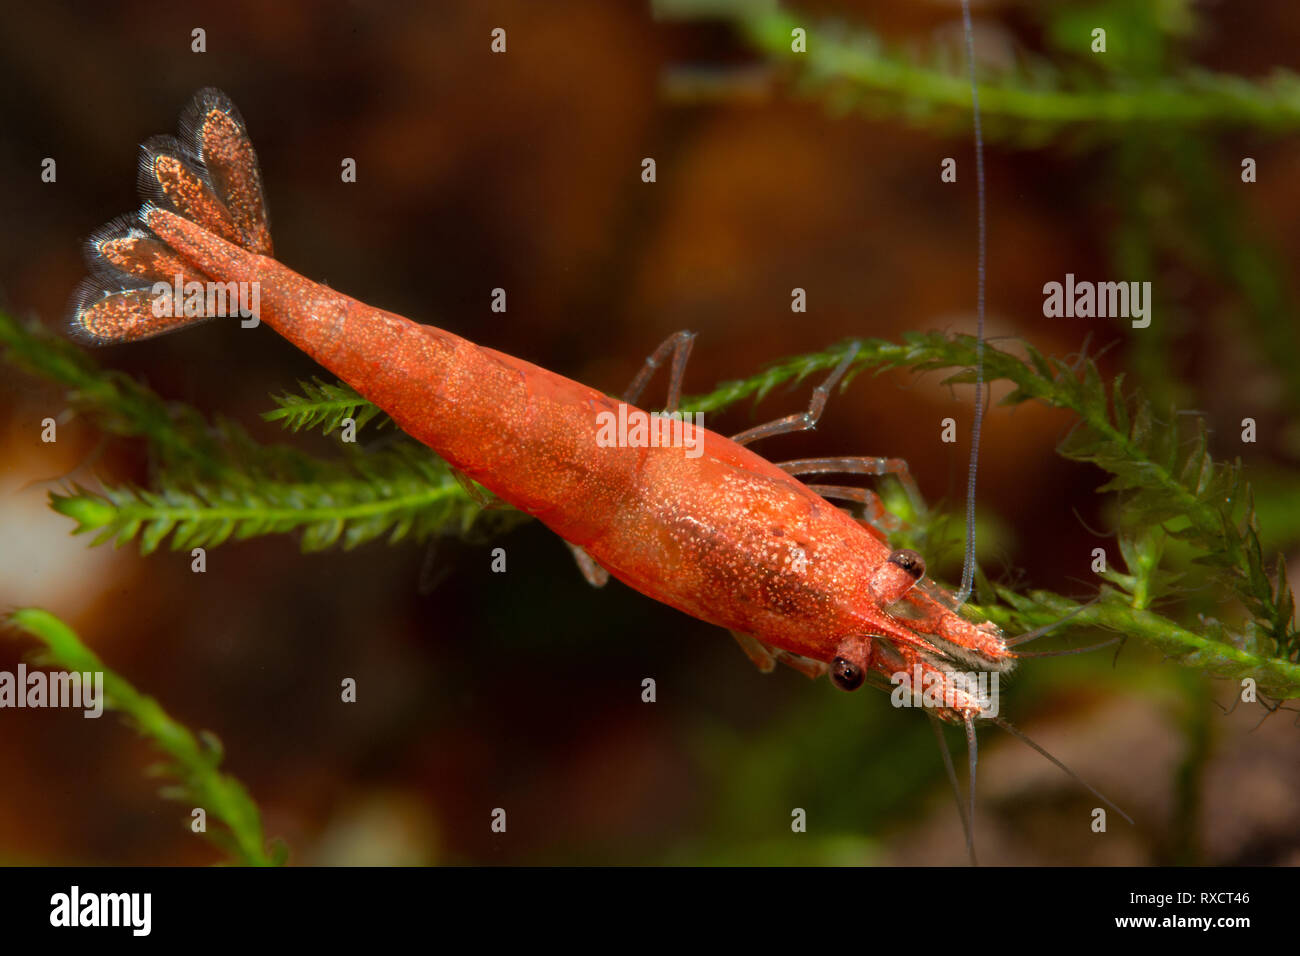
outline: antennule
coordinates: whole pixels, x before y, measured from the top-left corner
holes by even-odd
[[[927,710],[926,714],[938,741],[945,769],[955,798],[965,837],[969,859],[972,866],[978,866],[974,845],[973,834],[965,803],[956,774],[950,750],[943,734],[941,721]]]
[[[972,865],[976,865],[973,838],[975,819],[976,772],[978,750],[973,716],[967,711],[964,717],[968,748],[969,772],[969,810],[971,843],[968,848],[971,859]]]
[[[1006,639],[1004,644],[1008,647],[1014,647],[1046,635],[1056,628],[1069,621],[1100,600],[1100,595],[1076,608],[1058,620],[1029,632]]]
[[[1080,776],[1044,748],[1001,717],[990,717],[992,721],[1005,730],[1014,735],[1043,756],[1109,806],[1131,825],[1135,822],[1112,801],[1088,783]]]
[[[969,0],[962,0],[962,9],[966,50],[971,88],[977,180],[978,234],[977,325],[975,409],[972,429],[967,488],[966,519],[966,543],[961,584],[954,601],[959,610],[971,594],[975,569],[975,518],[976,484],[980,437],[985,401],[983,367],[987,246],[985,178],[982,131],[975,66],[973,32]]]
[[[1122,642],[1125,638],[1121,636],[1099,643],[1077,648],[1069,648],[1052,651],[1028,652],[1015,653],[1010,656],[1018,659],[1029,658],[1039,658],[1056,657],[1087,653]]]

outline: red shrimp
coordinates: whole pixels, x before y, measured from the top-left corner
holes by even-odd
[[[291,270],[274,258],[258,163],[241,116],[225,94],[209,88],[198,93],[182,118],[181,138],[153,138],[143,146],[140,181],[146,202],[136,216],[117,220],[95,234],[87,246],[95,276],[82,285],[72,305],[71,332],[84,343],[103,344],[147,338],[214,316],[211,296],[186,309],[172,290],[219,286],[232,297],[241,282],[261,291],[259,318],[390,415],[402,429],[509,504],[537,518],[572,546],[588,579],[600,585],[610,574],[657,601],[733,632],[756,665],[769,672],[778,660],[851,691],[868,681],[910,687],[918,674],[941,695],[933,715],[965,726],[973,749],[973,720],[997,715],[957,678],[963,665],[997,673],[1015,665],[1011,644],[993,624],[974,624],[956,613],[945,594],[922,580],[926,566],[915,551],[890,549],[881,530],[832,505],[827,496],[861,502],[876,526],[891,521],[875,495],[863,489],[804,484],[798,474],[893,474],[915,494],[905,463],[893,459],[843,458],[772,464],[744,446],[751,440],[814,427],[831,389],[851,364],[852,350],[816,391],[807,411],[728,438],[683,420],[674,445],[599,440],[608,416],[649,416],[633,405],[656,368],[673,356],[667,410],[675,411],[692,335],[678,332],[652,355],[620,404],[599,391],[525,361],[350,298]]]

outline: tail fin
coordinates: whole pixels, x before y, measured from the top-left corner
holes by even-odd
[[[87,344],[100,345],[141,340],[216,316],[184,313],[170,291],[191,282],[204,282],[209,278],[197,265],[154,233],[147,224],[152,210],[166,209],[219,237],[258,255],[272,254],[269,221],[256,155],[239,111],[224,93],[212,87],[197,92],[181,116],[180,137],[155,136],[142,145],[138,183],[145,204],[138,213],[117,218],[93,234],[84,247],[91,274],[74,293],[69,322],[71,336]]]

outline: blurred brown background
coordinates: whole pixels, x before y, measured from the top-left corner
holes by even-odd
[[[975,232],[972,148],[965,126],[949,135],[856,115],[834,117],[780,83],[732,101],[681,103],[663,95],[663,72],[681,64],[742,65],[758,59],[721,23],[657,23],[642,4],[571,0],[392,4],[9,4],[0,42],[0,305],[56,325],[83,270],[78,243],[100,224],[133,208],[136,144],[171,131],[194,89],[216,84],[241,107],[260,155],[278,255],[293,268],[374,305],[435,324],[609,391],[620,390],[653,347],[677,328],[699,332],[686,383],[692,393],[853,335],[897,338],[908,329],[974,331]],[[190,726],[212,729],[296,862],[964,862],[958,823],[926,723],[877,694],[842,695],[789,672],[759,676],[725,634],[621,588],[588,589],[559,541],[535,524],[509,534],[506,582],[488,572],[488,546],[455,542],[303,555],[287,537],[223,545],[196,576],[184,554],[89,550],[43,502],[51,481],[83,464],[117,480],[148,480],[141,451],[71,419],[54,447],[40,444],[38,421],[65,408],[59,391],[0,366],[0,604],[45,606],[68,619],[107,661]],[[1259,710],[1219,713],[1232,691],[1129,647],[1114,667],[1108,654],[1036,663],[1005,690],[1006,713],[1138,818],[1138,827],[1094,839],[1083,822],[1093,799],[1015,741],[986,734],[979,839],[988,863],[1300,862],[1299,730],[1281,713],[1252,734]],[[96,722],[58,711],[0,712],[0,862],[207,863],[219,858],[140,772],[153,755],[111,716]],[[1064,277],[1119,278],[1112,259],[1124,190],[1112,146],[989,147],[989,335],[1022,335],[1047,354],[1075,354],[1089,332],[1109,375],[1133,367],[1134,333],[1121,323],[1042,319],[1042,283]],[[997,520],[989,574],[1077,595],[1088,594],[1102,474],[1053,454],[1071,418],[1032,404],[991,412],[984,437],[980,508]],[[1242,306],[1213,274],[1158,263],[1166,369],[1216,429],[1215,451],[1264,470],[1294,469],[1300,437],[1269,364],[1241,344]],[[835,396],[816,434],[780,438],[762,450],[777,460],[819,453],[904,456],[933,504],[963,495],[966,447],[939,442],[940,419],[970,420],[970,389],[944,389],[937,375],[882,374]],[[319,371],[282,339],[217,324],[96,355],[167,396],[236,419],[265,440],[289,440],[259,418],[274,394]],[[1243,154],[1259,159],[1260,183],[1234,192],[1248,231],[1287,264],[1300,252],[1297,138],[1227,131],[1211,140],[1223,183],[1232,186]],[[1194,63],[1257,78],[1277,66],[1300,70],[1300,16],[1282,1],[1196,5],[1203,27],[1183,48]],[[923,52],[953,41],[954,2],[809,3]],[[1032,4],[978,4],[981,50],[1050,56]],[[725,433],[804,407],[808,384],[710,422]],[[1203,730],[1193,797],[1175,783],[1193,744]],[[1261,444],[1241,447],[1233,437],[1244,414],[1260,420]],[[0,669],[13,670],[28,644],[1,641]],[[492,27],[507,28],[509,53],[493,57],[487,43]],[[342,677],[359,679],[359,703],[337,703]],[[938,181],[943,156],[959,158],[959,185]],[[489,833],[491,808],[508,808],[509,834]],[[794,806],[809,810],[810,834],[788,832]],[[446,574],[427,595],[418,586],[429,561]],[[808,289],[809,314],[790,314],[792,287]],[[640,703],[642,677],[658,679],[659,703]],[[488,311],[494,286],[508,289],[509,312]],[[357,158],[357,183],[340,183],[341,158]],[[58,160],[57,184],[39,182],[45,156]],[[644,156],[657,159],[658,183],[639,181]],[[207,29],[207,53],[190,53],[192,28]],[[324,454],[326,438],[291,439]]]

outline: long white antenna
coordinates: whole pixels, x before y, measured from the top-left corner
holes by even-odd
[[[962,0],[962,7],[966,52],[971,86],[978,197],[978,251],[976,401],[972,431],[968,472],[966,514],[966,543],[961,584],[956,599],[956,609],[960,609],[972,592],[975,567],[975,535],[976,481],[981,429],[985,402],[983,368],[987,242],[986,237],[986,215],[985,178],[982,131],[975,66],[973,32],[969,0]]]

